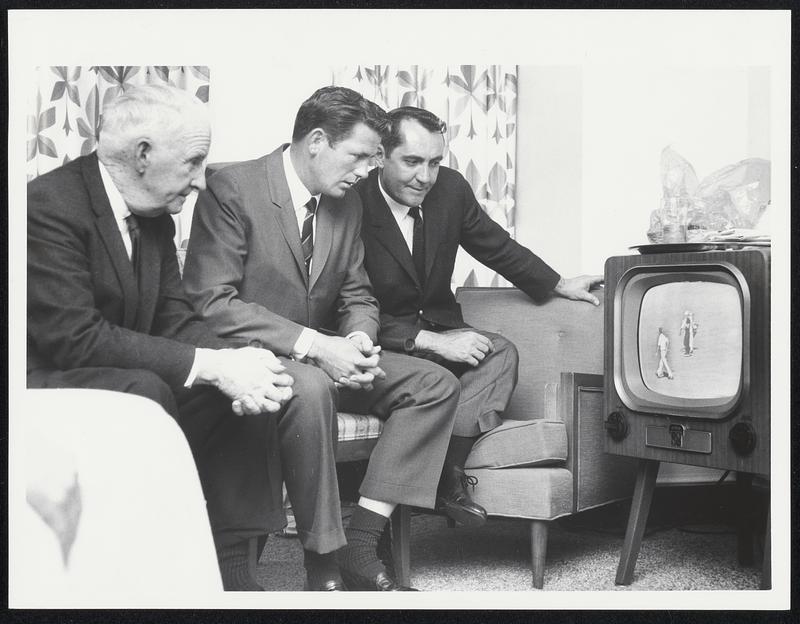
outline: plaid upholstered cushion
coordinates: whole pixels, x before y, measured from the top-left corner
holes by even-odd
[[[375,439],[380,436],[383,426],[382,421],[375,417],[370,415],[362,415],[340,412],[338,414],[338,440],[341,442],[357,440],[364,440]]]

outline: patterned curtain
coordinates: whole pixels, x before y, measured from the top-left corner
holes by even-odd
[[[104,105],[133,85],[149,83],[169,84],[191,92],[204,102],[208,102],[210,72],[207,66],[54,66],[37,68],[36,92],[32,94],[29,106],[26,174],[28,181],[94,150]],[[176,218],[177,240],[181,240],[180,220]]]
[[[469,65],[438,67],[382,65],[334,67],[332,84],[351,87],[387,110],[406,105],[421,107],[431,111],[444,120],[448,127],[446,164],[462,173],[470,184],[482,208],[514,238],[517,89],[517,67],[504,65]],[[451,286],[507,286],[507,281],[472,258],[460,248]]]

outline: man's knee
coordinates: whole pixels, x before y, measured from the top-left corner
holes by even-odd
[[[335,414],[336,397],[338,392],[332,380],[320,369],[313,365],[294,364],[287,366],[287,373],[293,377],[292,398],[287,405],[286,414],[292,419],[301,419],[305,421],[316,421],[326,423],[330,423]]]
[[[502,336],[494,334],[491,338],[494,357],[496,357],[504,363],[504,369],[516,371],[519,363],[519,353],[514,343]]]
[[[287,373],[293,377],[294,381],[292,388],[292,393],[296,400],[303,402],[326,402],[332,399],[335,399],[338,392],[332,380],[321,369],[311,365],[298,364],[298,365],[287,367]]]
[[[419,364],[415,375],[418,379],[419,387],[426,390],[443,399],[453,399],[457,400],[461,391],[461,384],[457,376],[442,366],[437,364],[423,359],[418,359]]]

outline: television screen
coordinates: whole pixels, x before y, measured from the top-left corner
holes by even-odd
[[[638,335],[639,365],[642,380],[647,388],[659,394],[678,399],[727,399],[735,396],[740,388],[742,368],[742,339],[743,331],[742,308],[739,289],[732,284],[713,281],[675,281],[655,285],[645,291],[639,311]]]

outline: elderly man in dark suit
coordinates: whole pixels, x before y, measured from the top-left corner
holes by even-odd
[[[286,482],[306,560],[328,564],[332,581],[338,577],[337,562],[346,588],[358,590],[403,590],[383,567],[376,553],[378,538],[396,504],[433,508],[437,481],[452,428],[459,391],[458,379],[441,367],[398,354],[382,352],[376,345],[379,311],[363,266],[360,198],[351,187],[365,175],[377,151],[385,124],[385,112],[352,90],[328,86],[315,92],[298,110],[291,142],[264,157],[232,165],[210,176],[207,190],[200,194],[195,210],[184,276],[185,287],[204,317],[213,322],[221,336],[246,341],[257,340],[280,355],[293,357],[301,370],[291,371],[296,381],[317,384],[337,395],[339,408],[358,413],[373,413],[385,421],[384,430],[372,455],[360,491],[361,497],[346,532],[342,531],[339,510],[332,511],[326,520],[331,529],[322,551],[330,554],[324,561],[308,551],[305,530],[311,520],[301,501],[306,494],[299,482]],[[319,486],[332,498],[338,498],[336,479],[326,473]],[[335,450],[332,446],[320,461],[333,466]]]
[[[365,265],[381,308],[380,346],[438,363],[458,376],[462,386],[456,421],[439,487],[438,508],[446,511],[456,502],[460,503],[460,521],[477,526],[486,520],[486,511],[469,499],[463,467],[476,438],[499,425],[517,382],[518,355],[513,344],[501,336],[467,327],[450,287],[458,246],[538,300],[554,294],[599,304],[589,288],[602,282],[602,277],[582,276],[566,280],[533,253],[517,243],[481,209],[467,181],[457,172],[441,165],[445,148],[445,123],[428,111],[413,107],[401,107],[390,112],[391,130],[382,142],[377,167],[356,186],[363,203],[364,215],[362,233],[365,249]]]
[[[183,290],[177,264],[172,216],[180,211],[187,194],[205,188],[205,164],[210,142],[210,129],[206,108],[198,99],[171,87],[151,85],[133,88],[105,107],[97,151],[41,176],[28,184],[28,350],[27,383],[30,388],[93,388],[133,393],[152,399],[178,420],[192,448],[206,500],[225,589],[260,590],[252,575],[256,539],[284,526],[279,445],[291,450],[300,434],[317,447],[330,445],[331,424],[317,415],[330,407],[329,394],[302,388],[302,396],[292,396],[292,371],[269,351],[219,339],[213,329],[196,315]],[[147,461],[148,448],[141,448],[142,461]]]

